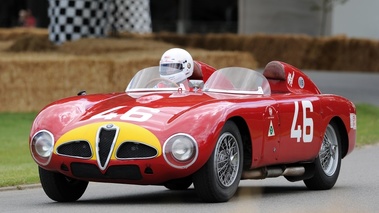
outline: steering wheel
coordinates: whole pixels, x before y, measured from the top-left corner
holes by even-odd
[[[170,80],[165,78],[156,78],[151,80],[144,86],[147,88],[153,88],[158,86],[158,84],[162,83],[164,86],[168,88],[173,87],[179,87],[179,85],[173,81]]]

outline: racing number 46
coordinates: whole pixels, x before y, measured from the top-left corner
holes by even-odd
[[[148,120],[155,114],[159,113],[161,111],[158,109],[151,108],[147,107],[137,106],[131,109],[120,116],[120,120],[129,121],[131,121],[144,122]],[[107,120],[112,119],[120,115],[115,112],[118,110],[122,108],[123,108],[123,106],[119,106],[119,107],[112,108],[110,109],[95,115],[90,118],[91,119],[103,119]]]
[[[312,142],[313,138],[314,123],[312,118],[307,117],[307,112],[313,112],[313,106],[311,101],[306,100],[302,101],[301,100],[302,110],[302,125],[300,124],[296,126],[298,122],[299,116],[298,118],[299,112],[299,101],[295,101],[294,104],[295,104],[294,115],[291,127],[291,132],[290,137],[292,138],[296,138],[298,143],[299,142],[301,141],[301,138],[305,144],[306,143]]]

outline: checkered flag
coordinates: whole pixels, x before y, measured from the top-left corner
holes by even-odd
[[[60,44],[66,41],[75,40],[84,37],[104,37],[108,31],[108,0],[49,0],[49,6],[48,13],[50,18],[49,33],[49,39],[56,44]]]
[[[150,0],[111,0],[109,10],[111,14],[109,19],[112,30],[118,32],[146,33],[152,33],[152,28],[150,10]]]

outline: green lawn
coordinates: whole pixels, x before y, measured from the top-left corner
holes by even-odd
[[[0,113],[0,187],[9,186],[13,186],[25,184],[36,183],[39,181],[38,175],[37,166],[32,159],[28,147],[29,133],[33,119],[36,115],[36,113]],[[358,128],[357,141],[358,146],[379,142],[379,132],[377,129],[379,125],[379,107],[368,105],[357,105],[357,124]]]
[[[30,154],[28,146],[29,134],[32,123],[37,113],[0,113],[0,187],[17,185],[29,183],[35,183],[39,181],[37,171],[37,167]]]
[[[379,133],[378,129],[379,125],[379,107],[374,106],[365,104],[359,104],[361,105],[357,105],[357,144],[360,145],[365,145],[369,144],[378,143],[379,141]]]

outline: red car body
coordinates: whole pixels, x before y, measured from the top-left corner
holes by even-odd
[[[33,124],[30,135],[30,147],[32,155],[39,166],[42,186],[49,197],[57,201],[71,201],[79,199],[90,181],[148,185],[153,184],[164,185],[170,189],[185,189],[193,183],[198,194],[204,201],[217,202],[226,201],[232,197],[238,185],[240,179],[262,179],[268,177],[284,176],[291,181],[304,180],[309,189],[331,189],[337,179],[340,167],[340,160],[354,149],[356,134],[356,113],[354,104],[345,98],[336,95],[322,94],[317,87],[304,73],[292,66],[282,62],[274,61],[267,65],[262,76],[254,77],[260,86],[250,90],[248,86],[233,85],[226,76],[210,77],[203,89],[197,87],[188,89],[179,87],[172,90],[149,89],[135,90],[129,88],[126,92],[107,94],[81,95],[60,100],[45,107],[38,115]],[[323,159],[324,150],[330,154],[329,158]],[[227,169],[217,166],[225,161]],[[46,149],[51,149],[51,154],[44,154]],[[46,140],[52,140],[51,145],[46,145]],[[241,80],[237,84],[250,84]],[[228,144],[236,148],[227,148]],[[63,181],[63,177],[72,181]],[[63,191],[61,185],[68,189]],[[60,181],[49,181],[52,178]],[[239,68],[235,68],[237,74]]]

